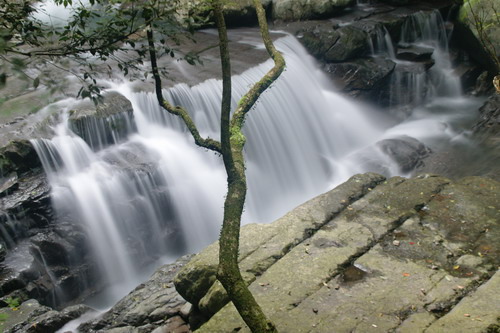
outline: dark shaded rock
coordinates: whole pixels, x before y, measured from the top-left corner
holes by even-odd
[[[352,157],[358,165],[363,165],[363,168],[373,170],[382,174],[387,175],[398,173],[408,173],[424,165],[424,160],[429,154],[432,151],[422,143],[416,139],[408,136],[400,136],[398,137],[382,140],[373,145],[363,149],[354,153]]]
[[[491,83],[492,79],[488,80],[488,73],[483,71],[481,67],[474,63],[470,62],[462,61],[455,67],[453,72],[460,80],[465,91],[471,91],[472,95],[482,95],[486,94],[488,90],[492,90],[493,86]]]
[[[324,60],[327,62],[341,62],[366,55],[369,50],[368,39],[368,35],[365,31],[353,26],[346,26],[337,30],[340,36],[336,42],[328,49],[324,55]]]
[[[401,47],[397,49],[397,53],[396,55],[398,59],[409,61],[426,61],[430,60],[433,53],[434,49],[426,47],[416,46],[410,46],[412,47],[401,48]]]
[[[321,22],[316,25],[297,32],[297,36],[306,49],[314,56],[318,59],[322,59],[327,51],[337,42],[341,35],[335,30],[333,25],[329,22]]]
[[[28,229],[47,226],[52,218],[53,213],[50,201],[50,187],[44,174],[38,173],[28,173],[18,178],[14,189],[12,188],[2,197],[0,197],[0,223],[2,227],[2,231],[0,234],[0,241],[9,246],[13,245],[16,241],[28,235]]]
[[[402,172],[409,172],[423,163],[423,159],[430,153],[430,149],[416,139],[408,136],[401,136],[396,138],[382,140],[376,144],[381,150],[385,154],[391,158],[399,167]]]
[[[4,177],[0,179],[0,197],[2,197],[8,194],[8,192],[13,190],[17,188],[18,186],[18,178],[17,173],[13,172],[13,173],[9,174]]]
[[[367,99],[378,99],[378,90],[390,80],[390,76],[395,67],[395,63],[391,60],[379,58],[365,58],[356,60],[349,62],[327,64],[324,68],[326,72],[330,74],[337,87],[353,96],[363,95]]]
[[[315,21],[312,25],[306,23],[298,30],[296,34],[301,42],[309,52],[319,60],[329,63],[332,62],[341,62],[366,55],[369,49],[368,37],[369,37],[367,30],[372,29],[374,24],[370,23],[368,28],[361,24],[343,26],[339,28],[337,25],[329,21]]]
[[[14,309],[6,308],[0,309],[0,313],[7,314],[7,320],[0,324],[0,328],[3,328],[3,332],[8,333],[53,333],[70,321],[79,317],[85,313],[94,310],[84,305],[76,305],[68,307],[61,311],[56,311],[46,306],[40,305],[37,301],[32,299],[22,303],[18,309]]]
[[[490,139],[498,142],[500,140],[499,136],[500,130],[500,94],[494,94],[487,100],[483,106],[479,109],[480,117],[478,121],[473,127],[475,134],[485,139]]]
[[[146,325],[149,327],[149,332],[158,327],[163,326],[177,329],[178,328],[187,326],[185,321],[180,317],[181,309],[187,303],[176,291],[173,282],[175,276],[181,267],[182,267],[191,259],[192,255],[187,255],[180,258],[174,263],[165,265],[161,267],[153,274],[149,280],[140,285],[120,301],[100,318],[90,322],[82,324],[79,328],[79,332],[86,332],[105,331],[122,327],[128,327],[130,332]]]
[[[37,155],[33,147],[29,141],[25,140],[18,140],[14,141],[10,141],[6,146],[0,148],[0,176],[8,174],[15,171],[20,173],[28,171],[41,165]]]

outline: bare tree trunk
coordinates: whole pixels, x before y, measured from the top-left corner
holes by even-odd
[[[260,0],[253,0],[255,5],[262,37],[267,50],[275,63],[274,67],[257,82],[253,86],[241,99],[231,119],[231,72],[227,32],[223,15],[223,0],[212,0],[219,35],[222,70],[223,86],[221,114],[221,142],[208,138],[202,138],[193,121],[185,109],[179,106],[173,106],[163,98],[161,80],[157,63],[152,26],[148,28],[147,35],[157,98],[160,105],[168,112],[178,116],[182,119],[198,145],[222,154],[227,175],[228,191],[225,199],[223,224],[219,240],[219,263],[217,277],[241,316],[252,332],[277,332],[276,327],[265,315],[261,308],[249,290],[241,275],[238,264],[240,227],[247,188],[243,150],[246,139],[242,131],[246,115],[264,91],[280,76],[285,66],[285,61],[281,54],[275,49],[269,34],[264,10]]]
[[[239,242],[241,218],[245,201],[247,188],[243,150],[246,139],[241,130],[243,125],[245,116],[263,91],[280,75],[284,67],[284,61],[282,57],[273,47],[270,53],[273,58],[279,58],[279,65],[274,68],[262,79],[242,98],[231,122],[229,121],[230,109],[231,87],[230,66],[227,33],[225,26],[221,1],[217,1],[214,8],[219,35],[221,59],[223,76],[223,94],[221,116],[221,149],[228,178],[228,191],[224,206],[224,214],[223,225],[219,240],[219,263],[217,277],[241,316],[252,332],[277,332],[276,327],[265,315],[261,308],[249,290],[241,275],[238,264]],[[264,40],[269,51],[268,45],[272,43],[267,31],[267,24],[264,11],[259,0],[255,0],[255,4],[259,18]]]

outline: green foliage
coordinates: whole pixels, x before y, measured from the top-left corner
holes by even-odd
[[[498,43],[500,36],[500,6],[498,2],[494,0],[466,0],[463,4],[460,13],[460,20],[470,26],[474,33],[478,38],[484,49],[495,64],[499,73],[500,71],[500,51]]]
[[[17,310],[20,304],[20,302],[18,298],[13,297],[9,297],[5,299],[4,302],[7,303],[8,307],[15,311],[16,310]]]
[[[150,74],[143,66],[149,54],[148,44],[143,41],[146,29],[151,28],[158,37],[155,43],[155,50],[158,55],[167,55],[184,60],[193,65],[201,62],[196,53],[181,54],[177,48],[183,39],[190,39],[193,30],[206,22],[200,18],[184,14],[188,9],[181,7],[180,0],[145,0],[140,2],[131,0],[89,0],[87,5],[71,0],[53,0],[56,4],[71,8],[71,15],[66,22],[55,24],[37,19],[32,14],[45,9],[35,9],[31,0],[12,1],[8,0],[0,0],[0,88],[8,82],[7,78],[12,75],[33,81],[32,85],[35,89],[41,85],[48,87],[53,91],[64,88],[64,83],[56,82],[43,72],[33,75],[33,71],[26,70],[41,62],[51,65],[78,77],[83,85],[77,96],[84,98],[90,98],[97,104],[102,88],[97,81],[100,76],[111,75],[118,68],[125,77],[130,77],[131,73],[140,72],[144,81]],[[168,71],[164,68],[160,74],[168,75]],[[61,64],[58,59],[65,59],[66,64]]]

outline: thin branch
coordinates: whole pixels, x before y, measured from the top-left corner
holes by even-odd
[[[170,113],[181,118],[187,127],[193,137],[196,144],[207,149],[220,153],[222,152],[220,142],[217,141],[210,138],[202,138],[195,124],[185,108],[178,106],[172,106],[163,96],[161,78],[159,73],[155,48],[152,27],[150,24],[147,29],[147,36],[151,63],[154,81],[155,81],[155,88],[157,99],[161,107]]]
[[[230,123],[231,101],[231,91],[232,87],[231,80],[231,69],[228,45],[229,44],[228,40],[227,31],[223,14],[222,4],[221,0],[214,3],[214,13],[216,22],[218,29],[219,43],[222,72],[222,85],[221,122],[221,146],[223,154],[222,154],[226,168],[231,168],[234,166],[233,157],[231,153],[230,134]],[[231,176],[232,172],[228,172],[228,176]]]
[[[274,65],[272,69],[268,71],[264,77],[256,83],[254,85],[243,97],[239,102],[236,110],[234,113],[231,123],[231,127],[242,128],[246,115],[261,95],[282,73],[285,67],[285,61],[281,53],[275,48],[269,33],[265,12],[260,0],[253,0],[257,13],[261,34],[266,48],[269,54],[274,61]]]

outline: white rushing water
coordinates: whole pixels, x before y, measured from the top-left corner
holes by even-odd
[[[70,130],[67,119],[58,126],[56,136],[50,140],[36,140],[34,144],[51,181],[53,203],[60,215],[70,215],[85,226],[103,274],[109,282],[136,281],[145,264],[167,254],[173,257],[182,253],[197,251],[217,239],[222,218],[222,208],[226,187],[224,170],[219,157],[196,146],[180,121],[159,108],[154,93],[134,93],[128,83],[111,82],[111,89],[124,95],[133,104],[135,124],[129,135],[106,147],[100,143],[93,151],[88,144]],[[260,99],[249,115],[244,129],[248,139],[245,151],[247,160],[248,192],[244,222],[271,222],[302,202],[331,188],[354,174],[371,170],[359,161],[358,152],[382,139],[403,134],[428,142],[450,140],[460,135],[452,123],[466,117],[466,107],[455,98],[457,109],[461,104],[464,110],[450,111],[448,100],[437,99],[438,95],[455,96],[454,77],[449,80],[436,73],[434,79],[424,79],[437,92],[425,98],[432,103],[417,109],[410,118],[395,127],[393,119],[365,106],[356,103],[340,95],[298,41],[291,36],[278,39],[276,45],[285,55],[288,67],[282,76]],[[166,98],[187,108],[204,136],[218,138],[221,83],[216,80],[209,80],[192,87],[181,84],[163,92]],[[268,61],[233,78],[233,107],[247,89],[271,67],[272,63]],[[398,174],[398,168],[390,159],[379,154],[379,162],[391,174]],[[413,36],[413,41],[421,41],[420,36]]]

